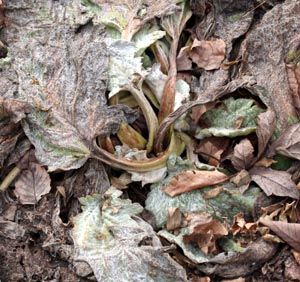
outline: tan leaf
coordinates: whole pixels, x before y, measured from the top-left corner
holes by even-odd
[[[290,223],[279,221],[274,221],[268,220],[264,218],[260,218],[260,222],[268,227],[277,235],[283,240],[287,243],[298,252],[300,251],[300,224],[294,223]]]
[[[217,196],[223,191],[224,187],[223,186],[219,186],[217,187],[212,189],[202,195],[203,200],[204,199],[208,199],[215,198]]]
[[[242,117],[238,117],[236,120],[232,125],[233,128],[237,129],[241,128],[242,125],[244,120],[244,117],[240,116]]]
[[[166,227],[168,231],[173,230],[174,230],[178,229],[181,225],[182,215],[179,209],[180,208],[169,208],[168,213],[168,217]]]
[[[238,187],[241,193],[244,193],[248,188],[250,184],[251,180],[251,178],[249,172],[243,169],[243,170],[240,171],[236,176],[232,177],[230,181]]]
[[[194,123],[198,123],[203,114],[208,111],[214,108],[217,103],[216,101],[212,101],[201,105],[196,106],[192,108],[192,112],[191,117]]]
[[[19,178],[15,184],[15,188],[14,192],[16,196],[22,204],[36,204],[41,198],[41,196],[47,194],[51,190],[50,181],[50,177],[45,168],[36,163],[30,163],[28,170],[23,171]]]
[[[254,167],[249,171],[251,176],[252,181],[256,182],[259,187],[264,191],[267,196],[274,195],[279,196],[290,197],[295,199],[299,199],[300,194],[297,189],[296,184],[292,181],[291,176],[288,172],[282,171],[277,171],[270,168]]]
[[[213,165],[216,166],[219,164],[221,157],[222,153],[226,150],[229,144],[229,139],[225,138],[215,137],[209,137],[202,140],[201,140],[200,144],[195,152],[201,155],[203,159],[207,160],[209,165]]]
[[[249,168],[254,158],[253,154],[254,150],[254,149],[251,143],[248,139],[244,139],[242,140],[241,140],[239,144],[238,144],[234,147],[234,151],[232,159],[232,163],[235,169],[239,171],[243,169],[245,169]]]
[[[262,166],[263,167],[269,167],[273,164],[277,163],[277,161],[275,161],[275,160],[264,157],[265,158],[263,158],[254,164],[254,166],[258,167]]]
[[[203,68],[206,70],[209,70],[218,69],[220,66],[225,57],[226,51],[225,53],[226,46],[225,42],[221,39],[217,39],[213,41],[207,41],[203,40],[199,41],[200,40],[195,39],[191,48],[190,55],[190,57],[194,63],[196,63],[198,67]]]
[[[189,170],[191,171],[186,171],[179,174],[173,178],[171,180],[169,184],[162,188],[163,191],[172,197],[189,191],[205,187],[220,183],[228,180],[228,176],[223,173],[216,170],[215,171],[211,171]]]
[[[191,70],[192,68],[192,62],[188,57],[188,52],[190,48],[191,47],[187,46],[182,48],[181,49],[177,57],[176,62],[177,67],[177,71],[182,71]]]

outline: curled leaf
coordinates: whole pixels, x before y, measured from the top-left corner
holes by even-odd
[[[41,197],[46,194],[51,190],[50,181],[50,177],[46,170],[43,167],[36,163],[30,163],[28,170],[23,171],[19,178],[15,184],[15,189],[14,193],[19,199],[22,204],[37,204]]]

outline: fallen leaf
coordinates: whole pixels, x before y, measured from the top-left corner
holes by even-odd
[[[21,225],[15,222],[2,220],[0,217],[0,236],[1,236],[15,240],[25,235],[26,229]]]
[[[282,239],[298,252],[300,251],[300,224],[294,223],[290,223],[279,221],[274,221],[268,220],[264,218],[260,218],[260,222],[268,227]]]
[[[216,106],[217,102],[215,101],[211,102],[209,102],[202,105],[196,106],[192,108],[192,112],[191,117],[193,121],[195,124],[198,123],[203,114],[212,109]]]
[[[258,138],[258,153],[255,159],[256,160],[260,159],[266,148],[275,129],[276,123],[276,117],[274,111],[268,108],[267,112],[260,113],[257,118],[257,129],[256,133]]]
[[[203,253],[210,254],[216,250],[216,240],[228,234],[227,229],[219,221],[214,219],[211,215],[205,212],[192,212],[187,215],[188,220],[190,220],[189,225],[189,233],[183,236],[183,243],[196,243]]]
[[[262,166],[260,167],[266,167],[266,168],[271,166],[272,165],[277,163],[277,161],[275,160],[264,157],[265,158],[263,158],[255,163],[254,166],[258,167]]]
[[[16,196],[22,204],[31,204],[36,205],[42,196],[48,193],[51,189],[50,182],[51,182],[50,177],[45,168],[36,163],[30,163],[28,170],[23,171],[18,179],[15,184],[15,188],[14,192]]]
[[[5,20],[4,13],[4,5],[2,1],[3,0],[0,0],[0,28],[4,27]]]
[[[257,167],[253,167],[249,172],[251,176],[251,180],[257,183],[258,186],[264,191],[267,196],[273,195],[285,197],[290,197],[295,199],[299,199],[300,194],[297,189],[296,184],[292,181],[291,176],[288,172],[274,170],[270,168]]]
[[[238,173],[238,174],[233,177],[232,177],[230,181],[238,187],[241,193],[244,193],[248,188],[250,184],[251,180],[251,178],[248,171],[243,169]]]
[[[229,144],[229,139],[227,138],[209,137],[200,141],[200,143],[197,149],[196,148],[196,153],[200,154],[204,160],[207,160],[209,165],[217,166],[220,162],[221,157],[222,153],[226,150]]]
[[[214,188],[203,194],[203,199],[208,199],[215,198],[217,196],[223,191],[224,187],[223,186],[219,186],[215,188]]]
[[[248,169],[251,165],[254,158],[253,154],[254,150],[254,149],[251,143],[248,139],[244,139],[240,141],[240,143],[235,146],[232,158],[232,163],[235,169],[239,171],[243,169]]]
[[[171,180],[169,184],[163,187],[162,190],[163,191],[172,197],[186,192],[205,187],[220,183],[228,180],[228,176],[223,173],[216,170],[214,171],[202,171],[192,170],[190,171],[186,171],[181,173],[177,175]]]
[[[179,209],[177,208],[169,208],[168,213],[168,217],[166,227],[167,230],[169,231],[179,229],[177,228],[181,227],[182,215]]]
[[[189,55],[193,62],[197,64],[197,66],[206,70],[209,70],[218,69],[220,66],[225,57],[226,51],[226,46],[225,42],[221,39],[217,39],[213,41],[207,41],[203,40],[199,41],[200,40],[195,39],[191,48],[190,53]]]
[[[188,46],[181,48],[178,55],[176,59],[177,71],[182,71],[191,70],[192,68],[192,61],[189,59],[188,54],[190,47]]]
[[[271,157],[277,154],[278,154],[291,158],[295,159],[300,160],[300,124],[298,123],[289,127],[285,130],[280,135],[275,142],[273,142],[268,152],[268,157]]]
[[[143,207],[137,203],[133,203],[127,199],[121,199],[122,192],[112,187],[105,193],[104,197],[100,195],[87,196],[80,199],[83,211],[74,218],[74,227],[72,231],[72,236],[75,247],[74,259],[87,262],[92,268],[97,281],[118,281],[122,282],[131,281],[137,281],[137,276],[140,281],[159,282],[171,282],[175,281],[186,282],[187,280],[184,269],[179,264],[172,260],[170,256],[164,253],[164,248],[156,234],[150,225],[137,216],[143,211]],[[151,271],[145,271],[145,269],[151,269]]]

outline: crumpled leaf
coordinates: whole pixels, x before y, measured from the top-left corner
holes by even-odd
[[[183,243],[196,243],[203,253],[210,254],[216,250],[216,240],[228,234],[228,231],[223,224],[222,224],[217,220],[213,219],[211,215],[205,212],[200,211],[198,212],[194,212],[187,214],[186,219],[189,223],[188,222],[189,233],[183,236]]]
[[[51,182],[49,174],[47,172],[43,167],[36,163],[30,163],[28,170],[23,171],[18,179],[15,184],[15,188],[14,192],[16,196],[22,204],[31,204],[36,205],[42,196],[48,193],[51,189],[50,182]]]
[[[75,246],[75,259],[86,261],[91,266],[98,281],[125,281],[162,281],[187,281],[186,275],[184,269],[170,258],[169,255],[163,253],[163,248],[158,238],[150,225],[136,216],[144,210],[139,204],[133,203],[129,200],[120,199],[122,192],[112,187],[106,193],[103,198],[99,195],[89,196],[80,199],[83,206],[83,212],[74,218],[74,227],[72,231],[72,236]]]
[[[193,62],[197,64],[197,66],[206,70],[211,70],[218,69],[220,66],[225,57],[226,51],[225,53],[226,46],[225,42],[221,39],[217,39],[213,41],[208,41],[195,39],[191,48],[189,55]]]
[[[190,47],[188,46],[184,46],[186,47],[181,48],[177,57],[176,60],[177,71],[184,71],[191,70],[192,68],[192,62],[189,58],[188,55],[188,51],[189,53]]]
[[[169,184],[163,187],[162,190],[163,191],[172,197],[189,191],[205,187],[224,182],[228,180],[228,176],[223,173],[216,170],[212,171],[188,170],[190,171],[185,171],[175,176],[169,183]]]
[[[254,149],[251,143],[248,139],[242,139],[234,148],[234,150],[232,158],[231,158],[234,168],[239,171],[245,169],[249,168],[253,161],[254,157],[253,155]]]
[[[275,154],[279,154],[287,157],[295,159],[300,160],[300,124],[298,123],[291,126],[284,130],[281,134],[276,140],[277,141],[273,142],[268,151],[268,156],[271,157],[275,155]]]
[[[199,139],[213,135],[214,136],[227,136],[229,137],[244,136],[256,131],[256,125],[255,120],[259,113],[263,112],[263,110],[254,105],[254,100],[241,98],[235,100],[235,99],[231,97],[223,101],[221,105],[205,113],[200,120],[207,123],[207,128],[198,128],[195,137]],[[234,128],[235,121],[241,117],[243,118],[243,125],[239,128]]]
[[[299,191],[297,189],[296,184],[292,181],[291,176],[288,172],[284,171],[280,171],[274,170],[270,168],[258,167],[253,167],[249,172],[251,176],[252,181],[256,182],[259,187],[264,191],[267,196],[273,195],[286,197],[290,197],[295,199],[299,199],[300,195]]]
[[[300,224],[296,223],[289,223],[281,221],[275,221],[269,220],[265,218],[260,218],[260,222],[271,229],[272,231],[293,248],[297,251],[300,252]]]

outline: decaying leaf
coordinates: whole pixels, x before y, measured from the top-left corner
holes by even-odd
[[[177,208],[169,208],[168,213],[168,218],[166,226],[166,229],[169,231],[175,230],[181,227],[182,215],[179,209]]]
[[[261,167],[259,166],[266,167],[270,167],[272,165],[277,163],[277,161],[269,158],[263,157],[265,158],[263,158],[255,163],[254,166]]]
[[[281,221],[272,221],[265,218],[261,218],[260,221],[263,224],[267,226],[283,240],[289,244],[294,249],[299,252],[300,250],[300,224],[294,223],[289,223]]]
[[[196,150],[196,152],[200,155],[201,155],[204,160],[207,160],[209,165],[217,166],[219,164],[221,157],[222,153],[226,150],[229,144],[229,139],[225,138],[212,137],[208,137],[200,141],[200,143]]]
[[[224,182],[224,181],[228,180],[228,176],[223,173],[216,170],[214,171],[209,171],[192,170],[186,171],[181,173],[177,175],[171,180],[169,184],[163,187],[162,190],[163,191],[172,197],[186,192],[205,187],[213,185]]]
[[[271,146],[268,152],[268,156],[271,157],[275,155],[276,153],[285,156],[295,159],[300,160],[300,124],[298,123],[289,127],[285,130],[282,133]]]
[[[177,71],[186,71],[192,69],[192,62],[189,58],[188,55],[188,51],[189,53],[190,47],[188,46],[181,48],[177,57],[176,60]]]
[[[238,233],[245,235],[250,238],[253,239],[255,238],[255,234],[257,231],[258,224],[255,222],[246,222],[242,213],[238,213],[240,214],[235,215],[233,224],[232,225],[231,230],[233,234],[233,235],[240,234]]]
[[[260,159],[266,148],[275,129],[276,123],[276,117],[274,111],[270,109],[269,108],[266,112],[262,113],[259,114],[257,118],[257,132],[256,132],[258,139],[258,153],[255,159],[256,160]]]
[[[47,194],[51,190],[50,181],[51,183],[50,177],[46,170],[43,167],[36,163],[30,163],[28,170],[23,171],[19,178],[15,184],[15,194],[22,204],[37,204],[43,195]]]
[[[203,40],[199,41],[200,40],[195,39],[191,48],[189,56],[192,60],[193,62],[197,64],[198,67],[203,68],[206,70],[209,70],[218,69],[220,66],[225,57],[226,52],[225,51],[226,46],[225,42],[221,39],[217,39],[213,41],[207,41]]]
[[[217,196],[223,191],[224,187],[222,186],[218,186],[218,187],[211,189],[203,194],[203,199],[208,199],[215,198]]]
[[[242,169],[238,174],[231,178],[231,182],[237,186],[235,187],[238,187],[241,193],[243,193],[247,190],[249,186],[251,181],[251,177],[248,171],[244,169]]]
[[[231,158],[234,168],[239,171],[243,169],[248,169],[252,163],[254,158],[253,154],[254,150],[254,149],[251,143],[248,139],[242,139],[239,144],[237,144],[234,148],[234,150],[232,158]]]
[[[282,171],[277,171],[270,168],[258,167],[253,167],[250,171],[251,179],[258,184],[261,189],[265,192],[267,196],[273,195],[285,197],[290,197],[295,199],[299,199],[300,195],[299,191],[297,189],[296,184],[292,181],[291,176],[288,172]]]
[[[257,117],[263,110],[254,105],[254,100],[241,98],[235,100],[235,99],[231,97],[225,100],[217,107],[205,113],[200,120],[204,123],[206,128],[201,128],[197,129],[196,134],[196,138],[201,139],[212,135],[220,137],[221,136],[226,136],[231,137],[244,136],[256,131],[256,125],[255,121]],[[243,118],[243,125],[239,128],[234,128],[235,121],[241,117]]]
[[[187,280],[184,269],[167,255],[163,253],[164,249],[155,233],[150,225],[136,216],[144,210],[139,204],[133,203],[129,200],[119,199],[122,193],[114,188],[110,188],[106,193],[103,199],[100,195],[88,196],[80,200],[83,206],[83,212],[74,218],[74,227],[72,232],[72,236],[75,246],[75,259],[86,261],[91,266],[98,281],[106,281],[110,282],[117,281],[123,282],[132,281],[150,281],[154,282],[177,281],[186,282]]]
[[[219,221],[214,219],[210,214],[203,212],[194,212],[187,214],[186,219],[189,223],[189,233],[183,236],[183,243],[196,243],[201,250],[205,254],[209,254],[213,253],[216,249],[216,240],[219,238],[228,234],[228,230]]]

